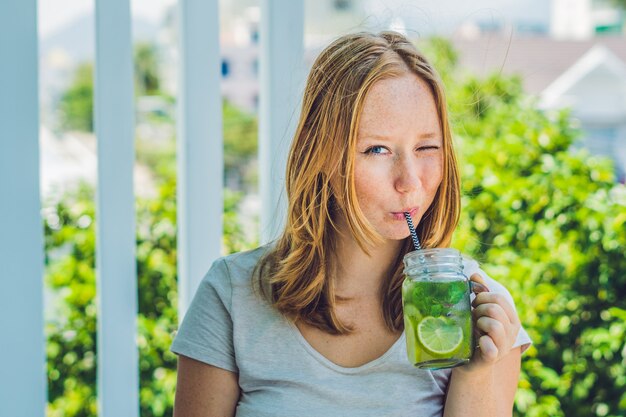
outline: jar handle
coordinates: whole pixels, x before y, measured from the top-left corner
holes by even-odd
[[[486,284],[483,278],[479,274],[475,273],[470,278],[470,291],[476,294],[483,292],[489,292],[489,289]]]

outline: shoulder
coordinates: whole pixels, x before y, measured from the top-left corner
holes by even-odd
[[[235,253],[218,259],[216,262],[221,262],[224,268],[232,275],[248,275],[254,271],[259,261],[271,248],[270,244],[264,245],[251,250]]]
[[[261,246],[261,247],[248,251],[233,254],[221,257],[215,260],[200,282],[194,297],[194,302],[202,306],[217,302],[221,303],[225,307],[227,311],[231,312],[233,304],[233,297],[241,297],[242,294],[247,294],[251,292],[252,275],[259,260],[267,250],[267,246]]]
[[[214,261],[202,281],[201,286],[213,288],[224,291],[231,291],[233,287],[249,284],[251,278],[259,261],[270,249],[270,245],[265,245],[257,248],[220,257]]]

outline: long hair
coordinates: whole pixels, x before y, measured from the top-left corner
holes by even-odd
[[[285,228],[281,236],[260,260],[255,275],[262,293],[273,306],[291,319],[300,320],[332,334],[345,334],[353,330],[338,319],[335,312],[337,300],[332,279],[337,263],[334,257],[337,215],[345,218],[354,239],[365,252],[382,239],[365,218],[358,204],[354,181],[355,147],[360,116],[367,93],[376,81],[414,72],[429,85],[435,101],[443,135],[443,178],[433,202],[416,228],[423,248],[447,247],[458,222],[460,209],[459,174],[450,131],[443,85],[436,71],[408,39],[396,32],[381,32],[380,34],[358,33],[343,36],[328,46],[315,61],[307,79],[300,118],[289,153],[286,174],[286,190],[288,198],[288,210]],[[391,268],[392,273],[382,286],[382,306],[385,323],[391,331],[403,329],[401,304],[402,258],[412,247],[408,237]]]

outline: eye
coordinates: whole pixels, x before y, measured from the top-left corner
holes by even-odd
[[[417,150],[420,151],[436,151],[440,149],[440,146],[430,145],[428,146],[423,146],[418,148]]]
[[[372,146],[365,150],[363,153],[367,155],[371,155],[388,154],[390,151],[386,148],[382,146]]]

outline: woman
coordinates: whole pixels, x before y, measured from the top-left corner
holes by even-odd
[[[475,296],[473,314],[480,335],[478,348],[469,365],[435,372],[415,368],[407,361],[401,310],[402,256],[412,249],[404,212],[409,212],[425,248],[448,246],[458,220],[460,206],[458,169],[452,146],[443,87],[433,68],[406,38],[391,31],[377,35],[362,33],[343,36],[325,49],[314,63],[307,82],[300,121],[290,151],[287,169],[288,218],[283,234],[276,242],[249,252],[232,255],[216,261],[203,280],[171,348],[179,356],[175,417],[213,416],[510,416],[519,373],[521,350],[530,342],[518,319],[509,293],[500,285],[485,275],[473,261],[465,261],[465,273],[486,283],[491,291]]]

